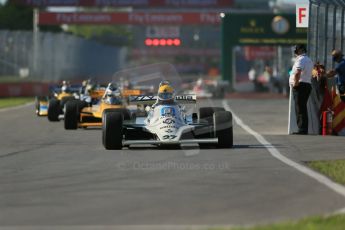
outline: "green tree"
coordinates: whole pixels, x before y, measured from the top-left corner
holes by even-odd
[[[25,6],[21,6],[17,5],[10,1],[7,1],[4,5],[0,6],[0,29],[17,30],[32,30],[33,26],[33,8],[31,7]]]
[[[32,30],[33,28],[33,7],[29,6],[19,5],[16,4],[12,1],[8,1],[4,4],[0,6],[0,29],[5,30],[3,29],[10,30]],[[55,31],[57,32],[62,30],[59,26],[40,26],[40,29],[44,31]]]
[[[111,25],[69,25],[67,31],[78,36],[88,39],[92,39],[105,44],[122,46],[124,45],[128,45],[131,43],[133,35],[129,28],[127,26]]]

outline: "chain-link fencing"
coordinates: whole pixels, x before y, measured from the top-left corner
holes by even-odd
[[[37,38],[36,42],[34,42],[33,32],[27,31],[0,31],[0,77],[12,77],[14,78],[19,76],[26,77],[30,80],[41,81],[57,81],[65,79],[72,80],[92,77],[101,80],[111,79],[112,75],[124,66],[127,51],[126,48],[117,47],[101,44],[94,41],[85,39],[68,34],[62,33],[57,33],[39,32]]]

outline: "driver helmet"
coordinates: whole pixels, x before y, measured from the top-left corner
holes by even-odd
[[[119,93],[119,89],[116,84],[112,83],[109,83],[106,89],[106,94],[113,94],[116,93],[114,92]]]
[[[108,99],[115,98],[119,98],[121,95],[119,88],[114,84],[113,83],[109,83],[106,89],[105,94],[105,98]]]
[[[69,83],[69,82],[64,80],[62,81],[61,92],[67,93],[66,92],[68,91]]]
[[[84,80],[83,82],[82,80],[82,87],[86,87],[88,84],[88,80]]]
[[[158,95],[158,100],[161,101],[165,102],[169,101],[173,101],[174,99],[174,90],[172,86],[171,87],[170,82],[166,81],[162,81],[159,86]]]
[[[68,92],[67,91],[67,85],[63,85],[61,88],[61,91],[64,93]]]

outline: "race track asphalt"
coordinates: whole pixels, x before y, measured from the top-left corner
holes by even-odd
[[[234,128],[234,149],[200,149],[196,146],[188,146],[181,149],[159,149],[155,147],[144,146],[116,151],[106,151],[101,144],[101,133],[100,129],[68,131],[64,130],[62,122],[48,122],[47,117],[35,117],[33,105],[6,111],[0,111],[0,227],[51,226],[173,226],[198,225],[204,226],[215,225],[249,225],[299,219],[307,216],[329,214],[345,207],[345,198],[313,179],[271,156],[266,147],[235,123]],[[252,129],[261,134],[285,156],[301,164],[309,160],[332,159],[344,158],[344,137],[296,136],[287,136],[288,101],[284,99],[247,100],[241,99],[233,99],[226,102],[235,113]],[[222,105],[222,101],[206,101],[202,105]]]

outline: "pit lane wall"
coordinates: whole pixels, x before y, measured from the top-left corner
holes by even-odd
[[[26,97],[41,96],[48,95],[49,91],[49,83],[43,83],[27,82],[25,83],[0,83],[0,97]]]

